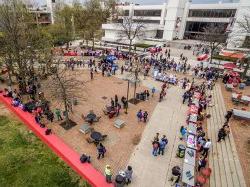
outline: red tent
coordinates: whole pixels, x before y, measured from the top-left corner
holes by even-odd
[[[208,58],[208,55],[207,54],[203,54],[197,57],[198,62],[199,61],[202,61]]]
[[[238,67],[233,63],[227,63],[223,65],[225,69],[233,69]]]
[[[64,53],[64,56],[77,56],[79,55],[75,52],[71,51]]]

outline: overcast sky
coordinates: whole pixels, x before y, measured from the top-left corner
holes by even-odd
[[[165,0],[127,0],[128,2],[132,2],[142,4],[161,4],[167,1]],[[213,3],[218,2],[221,0],[192,0],[193,2],[191,3]],[[240,0],[222,0],[222,2],[226,3],[229,2],[236,2]],[[46,0],[34,0],[40,3],[38,4],[45,4]],[[70,3],[71,2],[74,0],[65,0],[65,1]],[[120,0],[120,2],[127,1],[125,0]],[[84,2],[84,0],[79,0],[80,2]]]

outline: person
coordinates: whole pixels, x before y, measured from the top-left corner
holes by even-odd
[[[148,116],[148,112],[146,110],[143,114],[143,118],[145,123],[146,123]]]
[[[203,147],[203,151],[202,155],[206,158],[208,154],[209,148],[210,150],[211,144],[212,144],[210,139],[209,138]]]
[[[133,171],[131,166],[128,166],[126,170],[125,169],[126,179],[126,183],[127,185],[131,183]]]
[[[170,179],[172,182],[171,186],[172,184],[172,186],[179,182],[181,174],[181,170],[179,166],[174,166],[172,169],[172,177]]]
[[[104,147],[102,143],[98,143],[100,144],[97,146],[98,155],[97,159],[100,159],[102,157],[103,159],[106,151],[106,148]]]
[[[159,143],[159,148],[158,152],[159,156],[160,154],[164,155],[165,148],[167,143],[165,140],[161,139]]]
[[[113,108],[115,104],[113,98],[111,98],[111,107]]]
[[[224,141],[226,134],[224,128],[223,127],[219,130],[218,134],[218,138],[217,142],[220,142],[222,138]]]
[[[205,168],[207,163],[207,161],[205,157],[201,156],[199,159],[198,164],[198,170],[199,172],[201,168]]]
[[[142,110],[140,109],[137,113],[138,122],[140,122],[142,117]]]
[[[117,106],[118,102],[118,97],[119,96],[115,95],[115,108]]]
[[[153,147],[153,151],[152,152],[153,156],[157,156],[159,147],[159,141],[156,140],[158,139],[154,139],[153,144],[152,142]]]
[[[112,173],[110,165],[106,165],[105,170],[105,175],[107,184],[108,183],[112,183]]]
[[[186,140],[187,129],[183,126],[182,125],[180,129],[181,137],[180,139],[182,140]]]
[[[123,74],[124,70],[124,66],[122,64],[121,69],[121,74]]]
[[[57,108],[56,107],[55,113],[58,120],[58,121],[63,120],[62,116],[61,115],[61,110]]]
[[[152,93],[152,97],[153,97],[156,91],[155,87],[153,87],[151,91]]]
[[[93,69],[91,67],[90,74],[91,80],[93,80]]]
[[[116,115],[117,117],[120,113],[121,106],[118,102],[116,108]]]
[[[47,119],[52,122],[53,122],[54,118],[54,116],[53,112],[49,111],[48,112]]]
[[[91,157],[86,155],[87,154],[82,154],[80,158],[80,162],[82,163],[86,163],[86,162],[90,163],[91,161],[90,162]]]
[[[232,117],[233,111],[231,110],[226,112],[228,113],[225,115],[226,121],[228,123],[230,118]]]

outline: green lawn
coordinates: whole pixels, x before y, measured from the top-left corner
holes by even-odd
[[[89,186],[70,168],[59,158],[45,145],[32,133],[22,124],[11,120],[4,116],[0,116],[0,187],[55,187],[59,186],[64,187],[79,187],[77,186],[85,187]]]

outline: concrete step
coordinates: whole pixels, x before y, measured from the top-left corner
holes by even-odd
[[[212,174],[210,178],[210,186],[219,186],[217,187],[223,186],[234,187],[241,186],[245,187],[244,177],[242,174],[242,169],[239,162],[237,153],[235,147],[234,141],[232,135],[224,141],[217,143],[217,137],[218,131],[223,125],[225,120],[224,118],[226,110],[220,86],[217,83],[213,90],[210,92],[212,96],[215,106],[209,107],[207,111],[212,116],[208,121],[208,137],[212,140],[212,145],[209,157],[209,164],[212,169]]]

